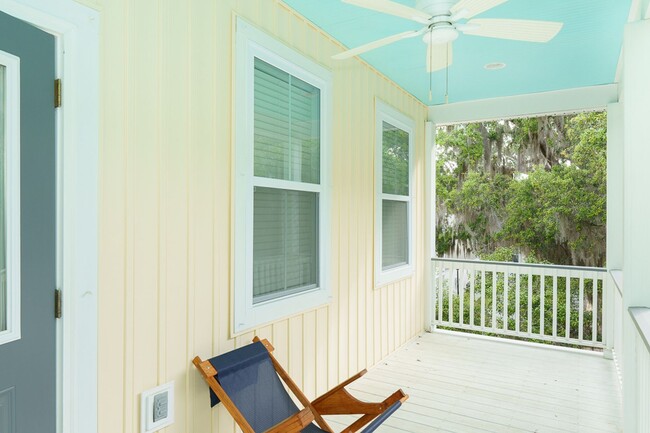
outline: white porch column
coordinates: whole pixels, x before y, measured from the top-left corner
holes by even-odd
[[[623,266],[624,206],[624,158],[623,103],[611,103],[607,108],[607,200],[607,253],[606,260],[608,269],[622,270]]]
[[[424,280],[425,288],[424,292],[426,298],[424,304],[425,312],[424,317],[425,321],[424,328],[428,332],[432,331],[433,307],[432,299],[433,297],[432,283],[433,285],[431,257],[434,257],[435,249],[435,214],[436,202],[435,179],[436,175],[435,152],[435,123],[428,121],[425,126],[425,208],[424,229],[425,237],[424,246],[426,262],[424,268],[426,274]]]
[[[631,306],[650,306],[650,281],[648,272],[650,261],[650,171],[648,164],[650,160],[650,58],[647,51],[650,44],[650,21],[638,21],[627,25],[625,30],[624,45],[624,64],[622,101],[624,105],[624,219],[623,247],[624,291],[623,297],[624,311],[624,428],[626,432],[637,432],[637,419],[639,407],[636,401],[637,385],[635,342],[636,330],[627,311]]]
[[[612,103],[607,106],[607,232],[606,262],[608,270],[623,270],[624,203],[623,195],[624,191],[624,130],[623,103]],[[618,290],[612,278],[608,276],[606,281],[604,310],[605,322],[605,329],[604,341],[606,345],[604,356],[609,359],[613,359],[613,350],[616,351],[619,361],[622,361],[622,347],[614,347],[615,331],[621,311],[615,311],[615,300]]]

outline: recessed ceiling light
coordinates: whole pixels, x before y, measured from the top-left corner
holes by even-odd
[[[485,69],[488,70],[498,70],[502,69],[506,67],[506,64],[504,63],[497,62],[493,63],[489,63],[484,66]]]

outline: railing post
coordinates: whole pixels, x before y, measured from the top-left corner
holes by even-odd
[[[426,285],[427,283],[425,298],[425,306],[424,304],[425,312],[424,316],[425,322],[424,327],[426,332],[431,332],[435,330],[434,320],[435,314],[434,310],[436,303],[435,301],[436,297],[436,284],[437,284],[435,272],[436,267],[432,260],[428,260],[428,274],[429,278],[424,280]]]
[[[604,347],[603,352],[603,358],[613,360],[614,326],[614,314],[612,314],[614,310],[614,292],[613,294],[614,285],[610,283],[611,276],[608,271],[603,279],[603,285],[602,328],[603,326],[602,334]]]

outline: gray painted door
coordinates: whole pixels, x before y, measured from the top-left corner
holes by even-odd
[[[56,219],[56,188],[55,117],[54,112],[55,42],[52,36],[22,21],[0,12],[0,50],[18,57],[20,61],[20,256],[21,297],[20,339],[0,345],[0,433],[54,433],[56,428],[56,390],[54,294],[56,282],[56,246],[55,241]],[[4,165],[5,157],[0,160]]]

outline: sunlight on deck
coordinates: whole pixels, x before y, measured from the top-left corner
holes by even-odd
[[[350,391],[359,398],[377,401],[401,386],[410,397],[404,406],[397,412],[377,431],[381,433],[426,432],[451,432],[455,433],[488,432],[561,432],[622,432],[622,418],[621,397],[614,363],[592,353],[579,353],[438,333],[421,335],[384,360],[351,386]],[[340,430],[349,419],[327,418],[335,429]]]

